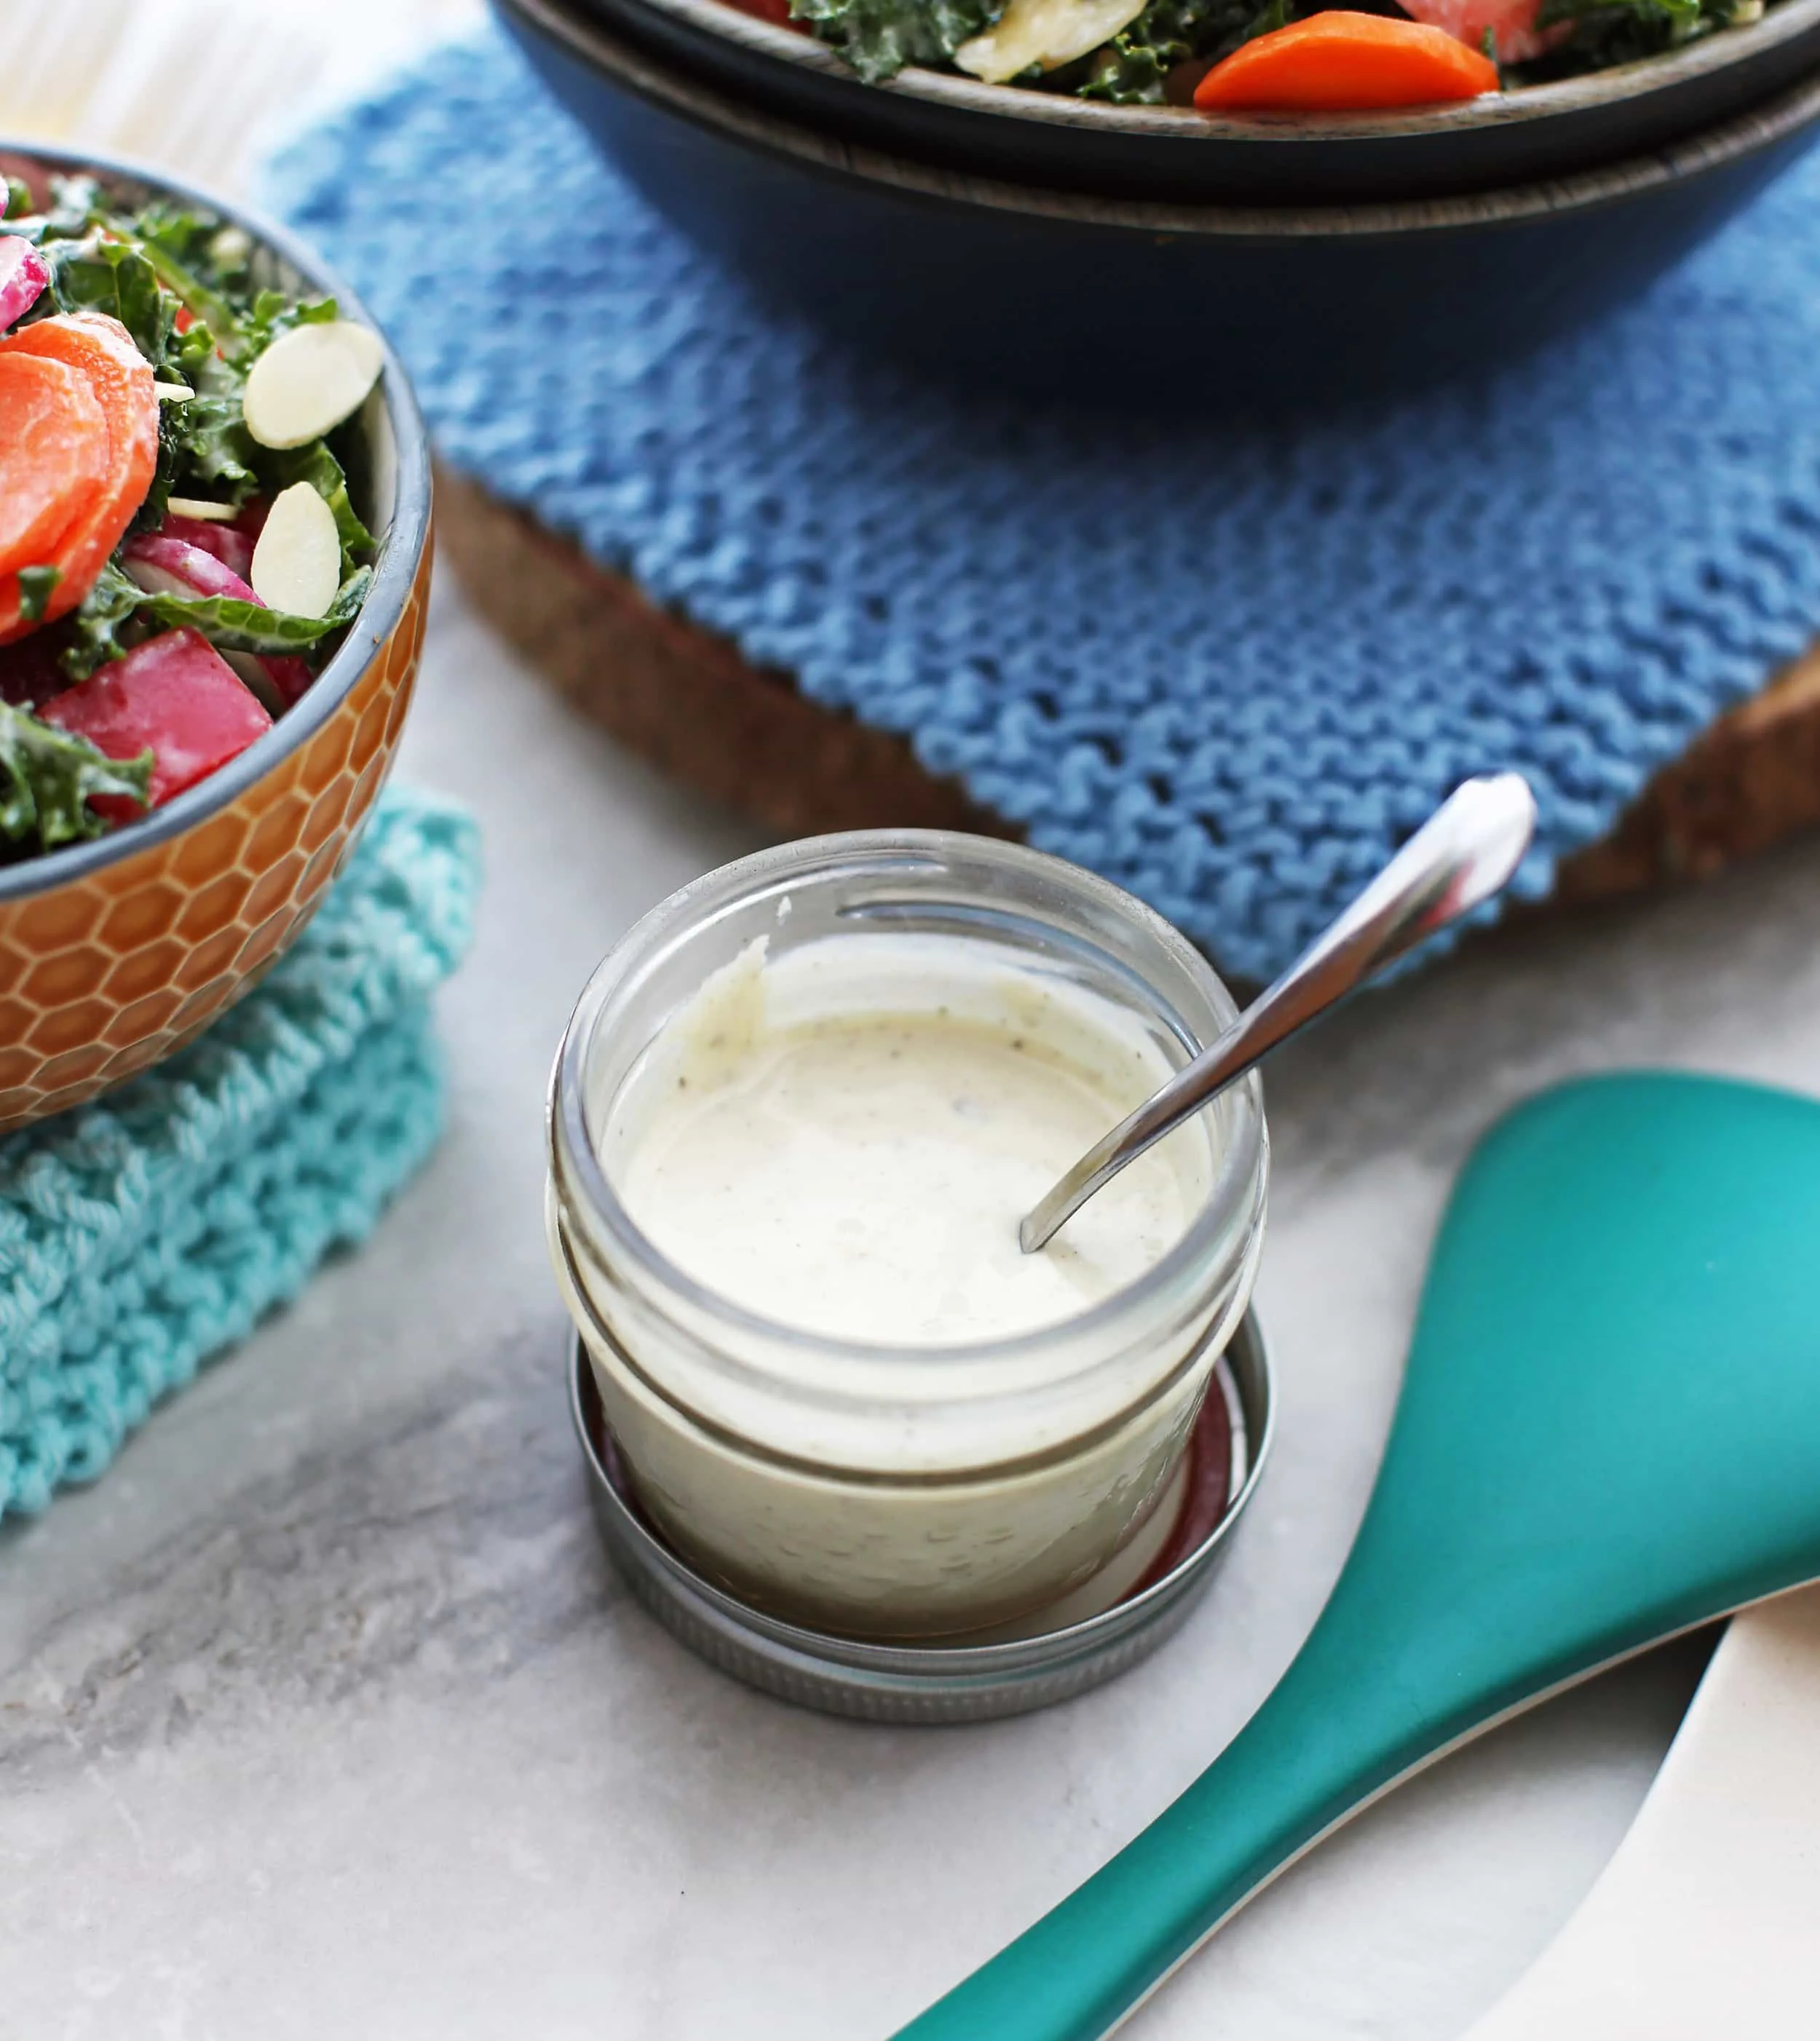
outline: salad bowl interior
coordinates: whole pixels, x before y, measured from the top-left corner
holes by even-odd
[[[163,803],[98,836],[0,864],[0,1129],[81,1104],[180,1047],[260,979],[301,930],[349,854],[388,769],[415,681],[429,586],[431,481],[425,433],[401,367],[387,349],[376,383],[341,433],[352,505],[376,543],[370,583],[341,640],[302,693],[239,753]],[[68,155],[33,143],[0,144],[0,156],[54,177],[91,174],[109,200],[132,208],[159,199],[206,211],[250,237],[252,282],[307,300],[334,297],[341,318],[372,327],[355,297],[288,235],[236,208],[133,166]]]
[[[964,75],[910,65],[883,83],[864,82],[834,48],[798,29],[757,17],[726,0],[573,0],[578,12],[646,52],[746,101],[838,136],[950,167],[1063,189],[1167,199],[1253,204],[1334,204],[1449,195],[1570,174],[1632,156],[1744,112],[1820,64],[1820,0],[1777,0],[1757,20],[1636,63],[1447,105],[1368,113],[1269,113],[1214,116],[1174,105],[1119,105],[1055,91],[983,83]]]

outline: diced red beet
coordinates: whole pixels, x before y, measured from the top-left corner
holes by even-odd
[[[250,586],[213,551],[170,534],[167,528],[157,533],[135,536],[125,548],[124,558],[128,573],[139,585],[151,592],[204,597],[226,597],[265,607]]]
[[[151,807],[162,806],[239,754],[271,727],[271,718],[198,631],[186,628],[162,633],[41,706],[42,720],[87,738],[106,756],[120,761],[136,757],[149,746],[155,756],[150,790]],[[128,821],[141,811],[124,797],[107,796],[93,801],[96,811],[114,821]]]
[[[48,269],[35,246],[19,236],[0,235],[0,331],[4,331],[35,303],[48,281]]]
[[[212,555],[242,582],[246,582],[250,572],[254,541],[251,536],[231,525],[169,514],[156,536],[172,538]]]

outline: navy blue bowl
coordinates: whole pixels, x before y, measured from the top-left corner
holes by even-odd
[[[676,70],[723,90],[738,102],[853,143],[972,174],[1058,189],[1196,203],[1330,204],[1448,196],[1566,176],[1658,148],[1747,110],[1820,65],[1820,0],[1777,0],[1757,23],[1710,36],[1674,52],[1586,76],[1447,105],[1369,113],[1208,115],[1175,106],[1117,106],[910,67],[884,86],[864,84],[831,48],[804,33],[753,17],[723,0],[573,0],[574,11]]]
[[[677,227],[765,295],[807,313],[838,337],[950,378],[1082,401],[1115,384],[1123,402],[1147,379],[1168,409],[1284,396],[1303,406],[1482,369],[1621,304],[1711,235],[1811,144],[1820,115],[1820,74],[1683,143],[1565,180],[1446,198],[1340,208],[1198,207],[1087,196],[987,180],[868,149],[754,108],[658,59],[558,0],[494,0],[502,19],[549,86],[605,153]]]

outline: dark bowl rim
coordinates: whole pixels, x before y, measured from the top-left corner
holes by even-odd
[[[1612,106],[1730,68],[1820,26],[1820,0],[1774,0],[1758,21],[1701,38],[1679,50],[1582,76],[1448,105],[1381,113],[1321,116],[1287,113],[1211,116],[1186,108],[1121,106],[982,82],[921,66],[909,66],[884,84],[865,86],[833,48],[810,35],[749,15],[729,0],[616,0],[620,6],[663,16],[699,34],[727,41],[750,54],[867,92],[880,92],[978,118],[1006,118],[1097,135],[1275,146],[1448,135],[1515,125]],[[591,0],[582,0],[593,21],[601,17]]]
[[[1820,119],[1820,66],[1757,106],[1673,143],[1570,176],[1448,196],[1341,205],[1252,206],[1115,197],[1055,189],[944,169],[843,139],[748,104],[574,13],[574,0],[492,0],[496,10],[567,49],[575,59],[663,109],[707,130],[838,180],[883,186],[913,200],[1160,235],[1243,240],[1364,238],[1508,225],[1624,201],[1776,145]]]
[[[303,697],[245,751],[166,805],[105,835],[0,866],[0,905],[44,893],[169,841],[224,808],[319,731],[339,709],[405,614],[428,536],[432,486],[426,433],[407,376],[383,330],[356,294],[300,240],[256,211],[129,158],[52,146],[31,139],[0,136],[0,154],[17,155],[61,174],[91,173],[106,181],[137,185],[208,210],[242,230],[295,269],[314,293],[335,297],[341,314],[358,319],[379,335],[384,352],[380,388],[391,423],[395,459],[395,501],[369,591],[344,641]]]

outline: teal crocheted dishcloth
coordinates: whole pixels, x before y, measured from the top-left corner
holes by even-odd
[[[364,1241],[389,1198],[427,1156],[441,1131],[444,1085],[428,999],[467,946],[479,875],[477,829],[463,809],[426,795],[390,789],[382,799],[345,872],[303,936],[263,983],[180,1055],[94,1103],[0,1139],[0,1518],[41,1510],[62,1485],[96,1478],[160,1398],[189,1382],[204,1361],[245,1336],[266,1312],[294,1297],[329,1250]]]

